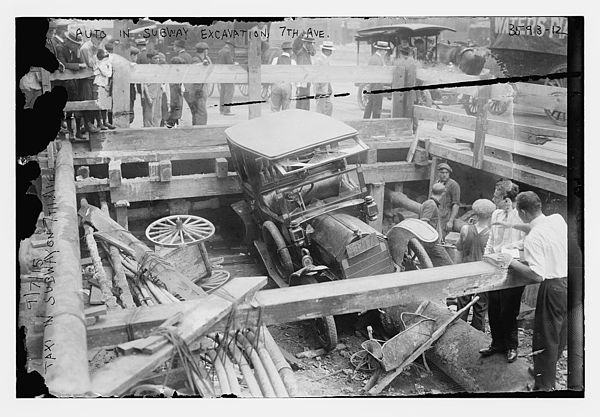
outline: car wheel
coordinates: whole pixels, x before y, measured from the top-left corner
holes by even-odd
[[[315,319],[315,323],[317,332],[317,337],[319,341],[322,345],[325,350],[330,351],[334,349],[337,345],[338,340],[336,324],[333,316],[328,316]]]

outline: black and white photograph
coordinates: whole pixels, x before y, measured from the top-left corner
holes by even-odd
[[[98,8],[96,14],[71,18],[75,14],[15,16],[15,125],[14,170],[16,176],[15,315],[16,373],[7,378],[17,398],[181,398],[221,398],[217,407],[229,398],[495,398],[586,398],[584,344],[583,177],[583,35],[584,17],[573,15],[519,15],[519,8],[496,14],[430,16],[432,9],[404,16],[398,7],[378,11],[381,16],[307,15],[222,17],[205,15],[152,17],[141,7],[138,17],[119,17],[118,10]]]

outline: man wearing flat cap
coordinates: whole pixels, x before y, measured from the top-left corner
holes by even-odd
[[[271,111],[275,112],[289,109],[292,90],[292,83],[286,82],[278,82],[271,85]],[[288,41],[283,42],[281,47],[282,51],[280,55],[274,58],[271,64],[274,65],[296,65],[296,61],[291,57],[292,53],[292,43]]]
[[[454,223],[458,215],[460,201],[461,189],[459,184],[453,179],[449,177],[452,173],[452,168],[446,163],[441,163],[437,165],[438,178],[438,182],[444,184],[446,190],[440,202],[440,216],[442,228],[444,236],[454,230]]]
[[[367,103],[363,115],[363,119],[380,118],[382,107],[383,97],[383,93],[376,94],[367,94]],[[381,66],[385,66],[385,56],[391,48],[389,42],[383,41],[378,41],[372,45],[374,51],[368,62],[368,65]],[[383,84],[377,83],[372,83],[368,85],[369,91],[379,90],[383,89]]]
[[[147,39],[143,38],[137,38],[135,41],[135,46],[139,51],[137,59],[137,63],[140,64],[149,64],[150,60],[147,55],[148,52],[147,47]]]
[[[446,187],[441,183],[437,183],[433,185],[429,199],[422,203],[419,213],[419,219],[424,221],[431,225],[438,233],[438,238],[435,242],[429,243],[423,243],[423,246],[430,258],[434,267],[449,265],[453,264],[452,260],[445,249],[440,244],[443,236],[440,215],[440,202],[443,196],[446,191]]]
[[[224,106],[233,102],[234,88],[234,84],[230,83],[220,83],[220,100],[219,107],[220,113],[226,116],[235,115],[231,111],[231,106]],[[226,65],[234,65],[235,49],[235,43],[231,40],[226,40],[224,46],[219,50],[216,63]]]
[[[312,65],[312,61],[311,56],[315,55],[314,45],[315,41],[313,37],[304,35],[302,38],[302,46],[296,53],[296,59],[297,65]],[[298,83],[296,94],[297,99],[296,104],[296,108],[299,109],[310,110],[310,99],[308,98],[310,95],[311,84],[307,82],[305,83]]]
[[[316,101],[317,112],[330,116],[332,115],[333,107],[331,99],[332,91],[331,83],[327,82],[323,83],[314,83],[314,90]],[[328,66],[330,65],[330,58],[335,48],[332,41],[324,41],[320,47],[321,51],[315,56],[315,65]]]
[[[192,125],[207,125],[207,108],[206,110],[207,92],[206,85],[199,83],[189,84],[184,84],[184,98],[191,111],[192,117]],[[195,48],[197,52],[193,59],[190,55],[191,64],[202,65],[210,65],[210,60],[207,54],[208,46],[205,42],[201,42],[195,45]],[[185,60],[184,55],[189,55],[185,50],[178,56]]]

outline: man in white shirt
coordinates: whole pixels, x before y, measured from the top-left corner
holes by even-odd
[[[510,364],[518,358],[518,327],[517,320],[520,310],[521,298],[524,290],[524,286],[488,292],[488,314],[492,340],[491,345],[479,351],[482,356],[486,357],[496,353],[506,353],[507,360]],[[493,200],[498,209],[492,213],[490,233],[484,252],[485,255],[507,251],[514,250],[524,238],[525,233],[512,227],[503,227],[503,225],[513,225],[522,223],[519,217],[516,207],[516,198],[519,193],[518,185],[506,180],[497,182]]]
[[[317,112],[330,116],[332,115],[333,106],[331,100],[332,90],[331,83],[327,82],[320,82],[314,84],[315,95],[317,107]],[[335,48],[332,41],[324,41],[321,47],[321,51],[315,58],[314,65],[330,65],[330,58]]]
[[[517,197],[517,210],[522,221],[532,227],[523,242],[525,264],[515,259],[510,263],[510,267],[533,282],[541,282],[536,304],[532,352],[541,351],[534,358],[535,390],[547,391],[555,389],[556,364],[566,345],[567,337],[567,224],[560,214],[545,216],[541,210],[541,201],[534,192],[521,192]]]
[[[292,84],[288,82],[278,82],[271,85],[271,111],[275,112],[288,109],[290,104],[292,89]],[[296,65],[296,61],[291,57],[292,53],[292,43],[288,41],[282,42],[282,51],[280,55],[274,58],[271,64],[274,65]]]

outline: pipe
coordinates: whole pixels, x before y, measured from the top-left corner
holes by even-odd
[[[166,296],[165,295],[161,290],[159,287],[158,287],[152,282],[148,280],[143,280],[144,283],[152,294],[158,301],[161,304],[170,304],[172,303],[171,299]]]
[[[256,348],[269,377],[272,385],[278,397],[285,398],[289,397],[289,395],[276,366],[261,340],[257,340],[256,336],[250,330],[247,334],[248,339]]]
[[[54,201],[56,209],[52,231],[54,242],[54,273],[46,273],[47,292],[45,297],[46,305],[46,316],[53,319],[44,329],[44,358],[43,365],[45,381],[50,393],[57,396],[84,396],[92,392],[88,366],[86,326],[82,296],[82,279],[81,272],[76,193],[74,181],[74,169],[72,155],[72,144],[68,141],[63,141],[56,159],[55,170],[55,186]]]
[[[216,350],[209,350],[208,353],[210,359],[213,365],[214,369],[219,381],[219,385],[221,393],[221,395],[226,394],[231,394],[232,391],[229,385],[229,381],[223,364],[217,356]]]
[[[104,250],[110,255],[109,258],[114,274],[113,281],[121,291],[119,298],[124,308],[133,308],[136,306],[133,300],[127,281],[126,273],[122,263],[122,258],[118,249],[101,241],[101,244]]]
[[[244,335],[240,331],[237,334],[237,340],[242,346],[244,350],[249,357],[254,369],[259,385],[264,397],[277,397],[272,386],[268,375],[257,352]]]
[[[300,396],[295,377],[293,371],[283,355],[277,344],[266,326],[262,326],[261,332],[264,336],[264,342],[266,350],[267,350],[272,358],[290,397],[296,397]]]
[[[225,345],[230,344],[231,340],[225,340],[223,335],[216,335],[212,336],[209,336],[215,343],[220,345],[220,347],[217,351],[218,357],[221,361],[225,369],[228,380],[229,385],[231,389],[231,393],[239,397],[241,396],[241,390],[233,364],[229,358],[228,351]]]
[[[263,397],[261,390],[255,377],[245,357],[242,352],[239,348],[236,343],[227,343],[228,348],[234,361],[236,361],[241,371],[247,386],[252,396],[256,398],[259,398]],[[235,333],[231,331],[230,336],[235,338]]]

